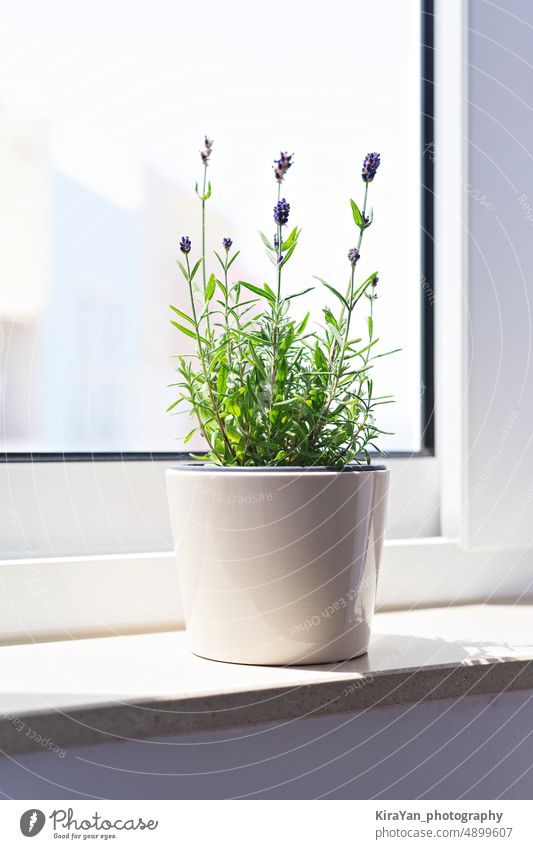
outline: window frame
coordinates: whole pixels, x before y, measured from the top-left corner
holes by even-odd
[[[421,105],[420,120],[421,238],[420,242],[421,364],[421,378],[423,390],[421,401],[421,446],[419,451],[390,451],[387,456],[393,458],[431,457],[435,455],[435,429],[434,424],[435,402],[434,298],[427,297],[426,291],[434,292],[434,158],[425,154],[434,144],[434,0],[420,0],[420,51],[421,57],[420,72],[420,99]],[[0,452],[0,463],[48,463],[167,461],[177,462],[189,458],[189,453],[181,450],[175,452],[146,450],[131,452],[112,451],[94,452],[77,451],[71,452]]]

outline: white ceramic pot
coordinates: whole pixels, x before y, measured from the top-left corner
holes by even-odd
[[[271,665],[304,664],[341,661],[367,652],[374,609],[390,473],[383,466],[353,467],[341,471],[285,468],[222,468],[192,463],[176,466],[166,473],[172,527],[189,642],[194,653],[207,658],[236,663]]]

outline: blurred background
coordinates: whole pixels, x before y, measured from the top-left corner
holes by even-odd
[[[205,133],[215,140],[209,173],[214,192],[208,203],[208,248],[217,249],[223,236],[231,236],[242,254],[232,268],[235,279],[272,283],[272,270],[256,231],[271,232],[276,189],[271,165],[281,149],[296,154],[282,191],[291,204],[291,223],[303,228],[300,244],[284,275],[290,292],[309,286],[315,273],[344,290],[349,272],[346,253],[356,240],[348,198],[362,202],[361,162],[367,150],[381,151],[382,165],[369,193],[376,220],[365,236],[359,270],[361,277],[379,269],[381,296],[375,306],[375,323],[382,350],[400,347],[403,351],[379,362],[379,394],[395,394],[397,404],[383,408],[380,426],[395,433],[380,443],[387,450],[417,451],[420,447],[421,395],[420,334],[420,3],[413,0],[333,0],[329,3],[289,1],[271,10],[238,0],[190,4],[186,14],[170,2],[92,2],[22,0],[4,7],[0,49],[0,448],[8,452],[176,451],[191,426],[188,416],[164,412],[174,398],[174,355],[187,349],[184,337],[169,325],[169,302],[186,309],[187,294],[176,264],[178,238],[185,233],[193,239],[193,258],[200,255],[200,206],[193,189],[202,172],[199,153]],[[298,309],[311,308],[320,321],[322,305],[332,299],[319,287]]]

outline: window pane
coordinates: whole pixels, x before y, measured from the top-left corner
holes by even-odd
[[[348,198],[362,199],[361,160],[368,150],[380,150],[383,164],[369,191],[376,221],[366,235],[358,270],[362,275],[380,269],[380,297],[375,306],[375,325],[383,350],[400,347],[402,352],[381,360],[375,376],[380,394],[394,394],[397,404],[382,408],[380,425],[396,434],[381,440],[387,450],[417,450],[420,446],[420,101],[420,7],[414,0],[333,0],[328,4],[290,0],[281,7],[258,7],[243,0],[189,4],[153,0],[149,3],[22,0],[6,8],[0,40],[0,159],[2,222],[0,229],[0,368],[2,451],[174,451],[191,426],[187,416],[164,413],[174,396],[173,355],[184,350],[183,337],[169,325],[169,303],[186,308],[186,292],[175,263],[179,235],[189,234],[196,256],[201,255],[199,209],[193,187],[202,170],[198,152],[205,132],[216,141],[209,173],[214,189],[208,204],[208,247],[213,250],[227,234],[243,252],[233,267],[235,278],[272,283],[272,271],[256,231],[270,231],[276,189],[270,165],[281,148],[296,155],[283,189],[291,205],[291,221],[303,228],[302,240],[289,266],[285,284],[294,291],[310,286],[314,273],[344,289],[347,275],[347,253],[355,238]],[[308,305],[320,319],[325,290],[310,293]]]

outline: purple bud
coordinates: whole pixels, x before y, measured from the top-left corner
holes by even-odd
[[[212,151],[213,145],[213,140],[205,136],[204,144],[205,146],[203,151],[200,151],[201,158],[204,165],[207,165]]]
[[[275,160],[274,164],[274,168],[275,178],[278,183],[281,183],[290,167],[293,165],[292,158],[294,154],[289,154],[285,152],[281,152],[279,160]]]
[[[352,266],[355,266],[360,257],[360,253],[358,249],[354,247],[354,248],[350,249],[347,256]]]
[[[371,152],[366,155],[363,163],[362,172],[362,178],[364,182],[368,183],[373,180],[380,164],[380,154],[376,152]]]
[[[274,219],[276,223],[282,226],[288,223],[290,209],[290,205],[284,197],[278,202],[274,208]]]
[[[229,237],[224,237],[222,241],[223,246],[227,252],[228,251],[229,251],[232,246],[233,242],[231,238]]]
[[[189,253],[191,249],[191,241],[189,237],[187,236],[183,236],[180,241],[179,247],[181,252],[185,254]]]

